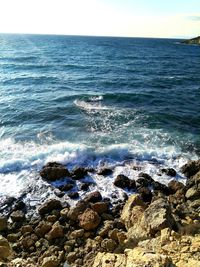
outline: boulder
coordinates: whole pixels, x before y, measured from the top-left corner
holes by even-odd
[[[86,202],[82,200],[78,202],[75,207],[71,207],[67,215],[67,217],[71,220],[75,221],[78,220],[78,216],[86,210],[89,206],[90,205]]]
[[[25,219],[25,215],[23,211],[19,210],[15,211],[13,211],[10,215],[11,218],[13,222],[23,222]]]
[[[128,189],[135,189],[136,187],[136,185],[135,180],[132,180],[125,176],[126,175],[121,174],[117,176],[114,182],[114,184],[115,186],[120,188],[123,189],[127,188]]]
[[[114,239],[105,238],[101,243],[101,247],[102,247],[104,251],[108,252],[112,252],[117,248],[117,244],[116,241],[112,240]]]
[[[162,171],[161,172],[167,175],[172,177],[176,176],[177,173],[176,172],[173,168],[164,168],[160,170]]]
[[[58,210],[62,209],[62,205],[60,201],[56,199],[51,199],[47,201],[40,206],[38,210],[39,214],[42,216],[46,214],[51,212],[53,210],[57,210],[58,208]]]
[[[98,173],[98,175],[100,175],[107,176],[112,174],[113,173],[112,169],[106,168],[101,169]]]
[[[60,266],[60,262],[58,258],[55,256],[51,256],[49,257],[45,257],[42,262],[42,266],[40,267],[56,267]]]
[[[35,234],[39,237],[41,238],[45,236],[45,234],[49,232],[51,230],[52,226],[53,225],[49,222],[44,221],[40,221],[40,222],[36,228],[35,229]]]
[[[80,227],[87,231],[91,230],[96,229],[99,224],[101,220],[99,216],[96,212],[89,208],[85,210],[84,213],[79,216],[79,223]]]
[[[87,175],[88,170],[84,168],[80,167],[76,167],[75,170],[74,168],[71,174],[73,179],[78,180],[82,179],[83,178]]]
[[[148,208],[144,211],[144,215],[143,220],[144,224],[148,230],[150,234],[154,234],[159,231],[160,231],[165,228],[167,228],[172,229],[175,223],[173,218],[170,206],[166,198],[159,198],[150,204]]]
[[[152,185],[152,184],[154,181],[152,177],[146,173],[141,172],[142,173],[139,173],[137,181],[136,179],[136,183],[137,183],[142,186],[148,186]]]
[[[41,169],[40,174],[42,178],[48,181],[54,181],[58,179],[68,176],[69,178],[70,174],[69,172],[63,164],[55,162],[49,162]]]
[[[147,187],[142,187],[138,189],[138,192],[141,197],[142,201],[145,202],[150,203],[152,199],[152,194],[151,190]]]
[[[77,192],[70,192],[72,193],[68,193],[68,197],[72,199],[76,199],[79,198],[79,193]]]
[[[200,171],[193,176],[187,179],[186,184],[186,188],[188,189],[194,186],[199,186],[200,182]]]
[[[190,161],[181,167],[181,170],[184,175],[189,178],[190,177],[194,175],[198,172],[200,171],[200,160],[196,160],[198,161]]]
[[[170,194],[170,190],[166,185],[161,183],[157,181],[154,181],[152,185],[153,185],[154,192],[155,191],[159,191],[163,193],[164,195],[168,196]]]
[[[56,238],[60,238],[64,236],[64,233],[63,228],[58,221],[54,223],[52,227],[52,228],[48,234],[48,239],[51,240]]]
[[[179,190],[184,190],[185,187],[184,184],[176,180],[173,180],[168,183],[168,187],[170,191],[170,194],[174,194]]]
[[[185,196],[187,199],[194,200],[200,197],[200,186],[198,187],[199,186],[194,186],[190,188],[189,188],[186,192]]]
[[[92,192],[86,195],[86,197],[84,199],[85,202],[95,203],[100,201],[102,200],[102,196],[100,192],[99,191],[96,191]]]
[[[109,211],[109,202],[97,202],[92,204],[91,205],[91,209],[92,209],[100,215]]]
[[[9,243],[7,239],[0,235],[0,259],[7,259],[11,254],[11,249]]]

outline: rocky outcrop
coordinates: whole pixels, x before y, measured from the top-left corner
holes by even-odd
[[[68,176],[70,176],[70,174],[69,172],[64,165],[61,164],[56,162],[49,162],[44,166],[40,172],[41,177],[46,180],[49,181],[54,181],[61,178]]]
[[[195,44],[200,45],[200,36],[187,40],[184,40],[183,43],[188,44]]]

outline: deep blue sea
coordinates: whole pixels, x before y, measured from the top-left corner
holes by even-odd
[[[21,194],[26,187],[42,183],[37,174],[43,165],[49,161],[58,161],[65,164],[69,168],[79,165],[98,167],[109,166],[115,169],[113,176],[105,179],[97,175],[92,177],[95,181],[98,189],[109,193],[113,190],[112,183],[114,176],[119,173],[123,173],[134,178],[137,174],[132,164],[141,166],[142,171],[150,173],[155,179],[167,183],[169,178],[157,175],[158,168],[165,166],[175,168],[178,173],[177,179],[184,179],[179,172],[180,166],[189,159],[198,158],[200,154],[200,46],[182,44],[181,40],[169,39],[90,37],[66,36],[18,35],[2,35],[0,37],[0,179],[1,183],[0,196]]]

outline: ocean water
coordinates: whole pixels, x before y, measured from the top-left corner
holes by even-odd
[[[30,188],[29,198],[40,198],[52,193],[54,189],[39,178],[38,172],[44,164],[50,161],[57,161],[63,163],[70,169],[76,166],[87,166],[99,169],[105,166],[113,168],[114,173],[106,178],[93,173],[89,178],[97,183],[90,190],[98,189],[107,197],[113,192],[120,195],[121,191],[113,187],[113,179],[117,174],[122,173],[136,179],[138,174],[133,165],[139,166],[141,171],[150,173],[155,179],[167,184],[171,178],[167,176],[158,174],[160,167],[174,167],[178,173],[176,178],[184,182],[184,178],[180,172],[180,166],[190,159],[198,159],[200,152],[200,47],[193,45],[183,45],[180,40],[170,39],[122,38],[63,36],[20,35],[1,35],[0,36],[0,179],[1,183],[0,196],[18,196]],[[45,185],[47,189],[42,191]]]

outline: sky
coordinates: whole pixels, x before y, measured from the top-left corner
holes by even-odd
[[[194,37],[200,34],[200,0],[109,0],[0,0],[0,33],[23,33],[46,34],[86,35],[103,36],[152,37],[181,38],[185,38]]]

